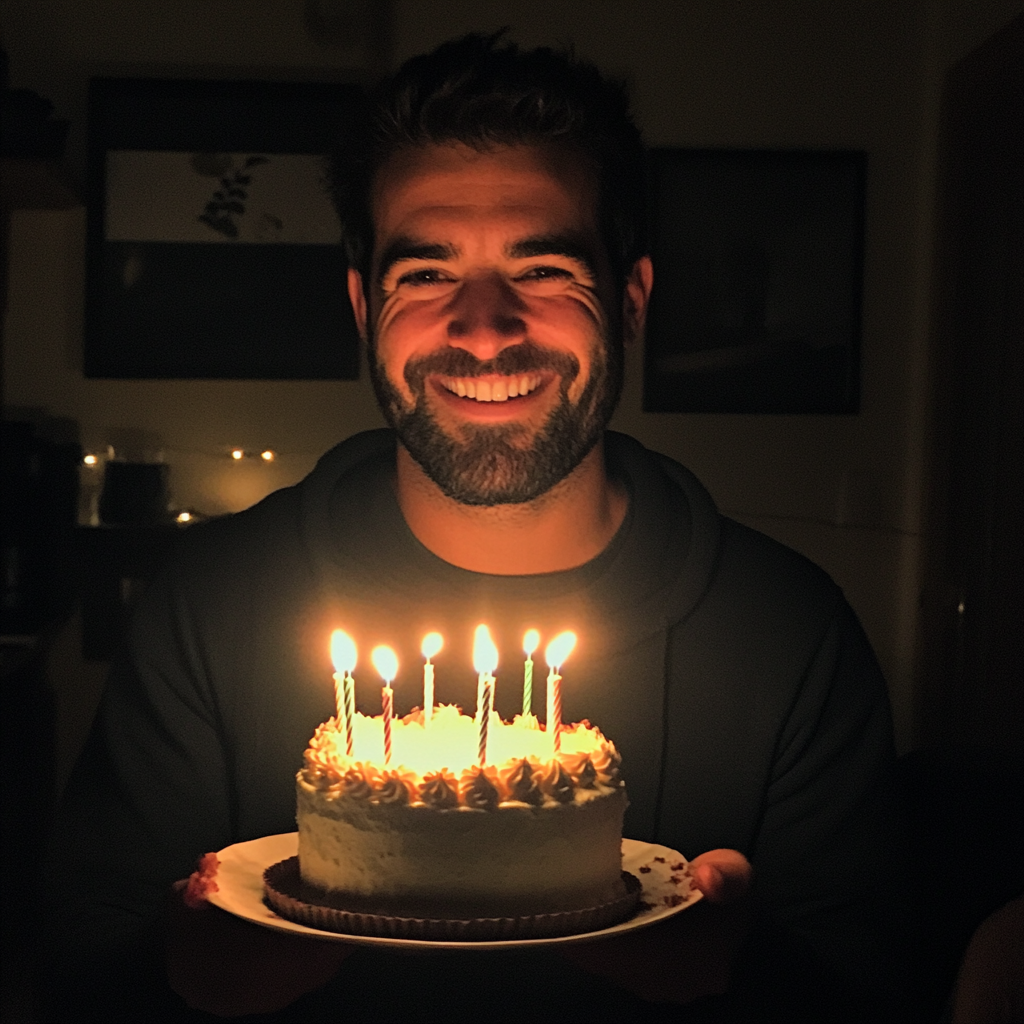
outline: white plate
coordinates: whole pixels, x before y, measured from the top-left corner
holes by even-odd
[[[330,940],[367,945],[429,950],[504,949],[515,947],[532,947],[593,940],[622,934],[670,917],[698,901],[703,894],[691,886],[689,876],[671,867],[686,861],[679,853],[663,846],[626,839],[622,840],[623,868],[641,880],[643,907],[629,920],[601,930],[566,936],[518,940],[458,942],[402,939],[344,934],[316,929],[282,918],[263,903],[263,872],[270,865],[297,854],[297,833],[291,832],[232,845],[218,852],[219,866],[215,879],[219,890],[208,897],[211,903],[238,917],[268,928]],[[670,881],[673,876],[680,880],[677,884]]]

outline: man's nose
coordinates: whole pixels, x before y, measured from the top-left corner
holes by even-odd
[[[527,328],[522,315],[526,306],[507,281],[497,274],[487,274],[468,278],[459,285],[446,310],[449,317],[447,328],[449,344],[470,351],[481,360],[493,359],[502,349],[524,340]]]

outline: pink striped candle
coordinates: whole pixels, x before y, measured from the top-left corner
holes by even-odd
[[[547,682],[547,710],[546,731],[552,735],[553,750],[557,752],[560,747],[560,736],[562,707],[561,684],[562,678],[558,671],[565,659],[575,647],[576,635],[569,630],[555,637],[546,648],[545,655],[549,670]]]
[[[394,710],[393,705],[393,689],[387,685],[382,690],[383,720],[384,758],[385,765],[390,762],[392,754],[392,722]]]
[[[382,645],[374,648],[371,654],[371,659],[377,671],[385,681],[382,691],[384,758],[385,765],[390,762],[392,753],[392,720],[394,716],[394,696],[391,684],[397,674],[397,656],[391,648]]]

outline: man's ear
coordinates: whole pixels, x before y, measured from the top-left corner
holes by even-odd
[[[367,340],[367,303],[361,275],[357,270],[349,268],[347,275],[347,283],[348,293],[358,331],[364,344]]]
[[[623,297],[623,332],[625,344],[629,345],[640,341],[643,336],[650,296],[653,284],[653,265],[649,256],[642,256],[633,266],[626,280]]]

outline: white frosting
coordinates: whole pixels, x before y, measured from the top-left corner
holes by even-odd
[[[494,717],[489,732],[488,766],[477,768],[477,727],[455,708],[441,708],[427,729],[415,718],[393,722],[393,758],[386,770],[371,755],[382,750],[382,721],[357,715],[353,756],[345,755],[345,741],[334,720],[317,729],[296,782],[300,872],[304,882],[343,894],[350,909],[409,916],[461,917],[510,916],[586,908],[621,896],[621,824],[627,803],[613,745],[588,724],[566,727],[556,756],[550,735],[539,729],[533,716],[507,724]]]
[[[408,916],[501,916],[575,909],[605,902],[620,894],[622,816],[627,802],[622,789],[580,802],[537,807],[507,802],[493,811],[473,810],[462,806],[439,811],[422,805],[381,804],[355,799],[328,800],[300,777],[298,783],[298,817],[300,867],[303,880],[325,889],[338,890],[380,903],[380,912],[404,913]]]

